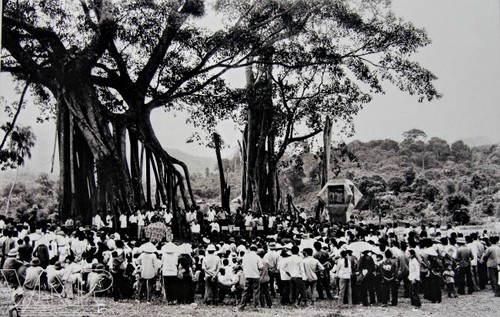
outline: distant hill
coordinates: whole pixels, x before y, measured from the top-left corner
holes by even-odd
[[[172,156],[184,162],[188,167],[191,174],[198,173],[204,174],[207,167],[212,171],[216,165],[215,152],[213,157],[207,157],[192,155],[176,149],[167,149],[168,153]],[[36,163],[31,160],[28,160],[25,166],[20,167],[19,170],[18,180],[28,183],[36,180],[41,173],[48,173],[51,180],[57,180],[59,176],[58,164],[54,168],[54,172],[50,173],[51,166],[50,162],[46,162],[46,164],[42,164]],[[12,180],[14,180],[16,172],[15,170],[8,170],[4,171],[0,171],[0,189],[6,185],[11,184]]]
[[[355,155],[356,162],[339,155],[346,149],[334,149],[332,156],[332,174],[329,178],[334,178],[333,171],[341,172],[338,177],[351,179],[364,195],[357,207],[356,217],[373,218],[375,214],[374,210],[381,210],[385,219],[396,221],[418,223],[422,221],[429,223],[438,223],[452,221],[459,223],[479,224],[500,218],[500,145],[491,143],[472,147],[461,141],[450,143],[434,136],[425,142],[398,142],[391,140],[353,141],[346,146],[347,151]],[[306,151],[298,155],[301,164],[280,169],[279,180],[282,198],[291,193],[296,205],[312,211],[317,202],[316,194],[320,190],[321,182],[319,178],[321,159],[312,153]],[[209,176],[201,175],[193,178],[193,186],[196,196],[207,199],[219,199],[219,184],[217,171],[213,171]],[[241,170],[231,168],[226,178],[231,187],[231,199],[241,193]]]
[[[464,138],[462,141],[467,145],[470,147],[474,147],[478,146],[496,144],[500,144],[500,141],[496,141],[489,138],[480,136],[478,136],[474,137]]]
[[[174,157],[184,162],[188,167],[190,173],[204,173],[207,167],[212,171],[217,163],[215,155],[215,151],[213,157],[206,157],[193,155],[189,154],[177,149],[166,149],[169,154]]]

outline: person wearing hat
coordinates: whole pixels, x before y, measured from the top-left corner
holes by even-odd
[[[208,254],[203,258],[202,264],[202,268],[205,274],[205,289],[204,300],[206,304],[216,304],[218,299],[217,294],[217,276],[219,271],[220,265],[220,258],[215,254],[216,250],[215,245],[209,244],[206,250]]]
[[[102,288],[107,286],[109,281],[107,275],[105,271],[106,267],[101,263],[97,263],[92,265],[92,270],[89,274],[87,279],[88,281],[89,292],[91,293],[93,292],[102,290]]]
[[[276,297],[275,282],[280,293],[281,291],[280,275],[278,268],[278,261],[280,257],[280,253],[281,246],[278,246],[276,242],[273,241],[268,243],[268,252],[265,254],[264,259],[269,265],[269,274],[270,278],[269,285],[271,296]]]
[[[40,288],[46,285],[47,279],[44,269],[40,265],[41,263],[39,259],[35,257],[33,257],[30,263],[29,267],[27,267],[25,280],[23,286],[27,289],[32,290],[36,288]]]
[[[358,264],[358,269],[360,273],[359,277],[361,285],[359,289],[360,293],[361,301],[364,306],[368,306],[375,303],[374,273],[376,268],[375,263],[371,254],[371,250],[364,250]],[[370,302],[367,300],[370,299]]]
[[[178,285],[178,262],[179,256],[175,246],[171,241],[162,247],[162,276],[164,284],[165,290],[165,296],[167,301],[169,305],[175,304],[177,300],[177,296],[176,296]]]
[[[144,285],[146,288],[146,299],[149,304],[151,297],[151,292],[153,287],[157,272],[162,263],[158,259],[155,252],[156,250],[153,248],[144,248],[143,254],[142,252],[139,256],[136,261],[140,269],[140,274],[138,283],[137,300],[141,301],[143,297],[143,291]]]
[[[14,285],[19,285],[20,282],[17,277],[16,273],[24,264],[23,262],[17,259],[18,255],[18,254],[17,250],[13,249],[12,249],[6,254],[6,258],[2,268],[4,270],[3,272],[8,283]]]
[[[482,258],[482,261],[485,262],[488,270],[488,274],[493,291],[496,297],[500,297],[500,288],[498,276],[498,272],[499,272],[498,268],[500,265],[500,249],[499,240],[500,240],[498,236],[493,236],[489,238],[491,245],[485,251]]]
[[[290,253],[289,255],[288,251],[283,249],[280,254],[280,257],[278,261],[278,270],[280,274],[280,279],[281,287],[280,291],[281,299],[281,305],[290,305],[290,276],[288,273],[288,264]]]
[[[428,299],[433,303],[441,303],[442,299],[441,284],[442,278],[441,274],[442,270],[442,266],[438,258],[438,253],[432,248],[428,249],[433,251],[428,253],[429,272],[428,283]]]
[[[48,286],[50,290],[54,290],[57,293],[61,293],[63,289],[63,285],[62,280],[64,274],[64,270],[60,261],[55,261],[57,262],[51,262],[54,264],[49,265],[46,270]]]
[[[456,255],[457,272],[456,279],[457,290],[458,294],[463,295],[465,294],[465,284],[467,283],[468,294],[472,294],[474,291],[474,283],[472,277],[471,262],[473,259],[473,255],[471,250],[466,244],[466,239],[460,236],[457,240],[458,247]]]

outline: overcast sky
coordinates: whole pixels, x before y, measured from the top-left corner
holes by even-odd
[[[500,0],[393,0],[393,8],[396,13],[420,27],[425,27],[433,43],[421,50],[414,58],[439,78],[436,84],[439,91],[444,95],[442,99],[431,102],[418,103],[416,98],[400,92],[394,88],[388,88],[386,95],[378,96],[359,113],[355,120],[355,139],[366,141],[374,139],[388,139],[401,140],[403,132],[416,127],[426,132],[429,137],[437,136],[451,142],[461,139],[475,139],[490,143],[500,142]],[[178,149],[199,156],[214,155],[213,150],[184,142],[194,130],[185,124],[185,117],[182,113],[172,114],[157,110],[158,114],[151,117],[159,137],[165,147]],[[25,112],[21,114],[20,123],[33,125],[38,138],[30,167],[39,166],[46,172],[50,164],[54,139],[55,128],[53,124],[36,125],[32,121],[36,114]],[[220,132],[231,148],[224,151],[225,155],[229,155],[236,150],[236,141],[242,135],[228,122],[221,125]],[[0,95],[12,99],[12,86],[7,76],[0,74]],[[241,75],[233,74],[232,81],[244,81]]]

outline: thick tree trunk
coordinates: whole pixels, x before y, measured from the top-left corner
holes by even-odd
[[[94,169],[93,158],[92,154],[79,130],[75,129],[73,135],[74,142],[73,149],[74,156],[73,163],[74,193],[74,204],[73,208],[74,212],[73,218],[85,224],[89,224],[96,209],[94,209],[95,204],[93,202],[95,196],[94,190],[96,186],[90,182],[95,181],[93,175]]]
[[[132,182],[132,186],[134,193],[134,200],[137,207],[142,208],[145,203],[143,186],[142,182],[141,161],[139,154],[139,142],[137,138],[132,131],[129,131],[130,155],[130,166]]]
[[[151,188],[151,163],[152,165],[151,153],[150,151],[146,149],[146,176],[146,207],[148,208],[152,208],[153,204],[152,205],[151,193],[152,195]]]
[[[241,200],[243,209],[246,210],[245,206],[246,204],[246,185],[247,167],[246,162],[247,164],[246,153],[246,140],[247,128],[246,126],[243,135],[242,142],[238,141],[241,159],[242,164],[241,173]]]
[[[322,165],[321,184],[322,182],[321,187],[322,187],[328,182],[329,176],[330,165],[331,145],[331,136],[332,126],[329,117],[327,117],[325,123],[323,138],[324,143],[323,148],[324,146]]]
[[[69,66],[64,78],[60,81],[62,85],[56,93],[59,106],[59,130],[60,136],[59,141],[60,145],[62,192],[61,216],[65,220],[70,214],[74,217],[78,215],[82,216],[85,223],[91,220],[89,216],[92,211],[92,203],[75,203],[68,195],[90,195],[90,189],[96,185],[87,185],[89,180],[96,179],[90,176],[95,165],[97,173],[97,184],[101,193],[100,198],[105,200],[100,202],[103,209],[119,210],[125,213],[129,213],[133,200],[130,178],[126,164],[120,157],[119,147],[109,128],[109,122],[101,111],[100,104],[93,86],[85,80],[85,76],[74,76],[74,74],[84,74],[84,65],[73,64],[74,68]],[[79,153],[83,161],[78,164],[78,168],[81,168],[79,181],[75,183],[75,153]],[[78,141],[78,145],[72,140],[75,135]],[[71,214],[73,209],[76,214]]]
[[[230,188],[226,183],[220,149],[221,145],[220,134],[214,133],[212,137],[214,144],[218,166],[220,180],[221,198],[221,207],[229,212],[230,210]]]
[[[246,71],[248,100],[246,140],[247,148],[246,147],[245,203],[244,205],[247,210],[250,206],[258,212],[267,212],[269,202],[267,196],[269,190],[268,186],[270,182],[268,178],[268,160],[273,159],[267,152],[271,146],[274,147],[274,139],[271,139],[268,144],[268,137],[273,138],[273,131],[271,127],[272,113],[272,89],[271,76],[272,66],[268,65],[257,66],[257,72],[255,75],[252,67],[247,67]],[[267,56],[262,58],[268,62],[271,56]],[[274,148],[270,151],[274,154]],[[271,204],[275,204],[274,200]]]
[[[71,191],[72,190],[71,179],[70,156],[72,155],[70,151],[70,134],[71,134],[69,122],[70,118],[69,110],[65,106],[63,101],[62,103],[60,98],[58,104],[58,114],[57,118],[58,137],[59,159],[60,172],[59,191],[59,217],[64,221],[70,217],[72,208]]]

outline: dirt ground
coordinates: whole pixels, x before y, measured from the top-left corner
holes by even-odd
[[[239,311],[234,299],[226,298],[225,303],[217,306],[208,306],[202,303],[201,298],[197,297],[196,304],[188,305],[174,305],[170,306],[157,299],[150,304],[131,300],[116,302],[109,298],[99,298],[95,299],[89,298],[82,302],[83,306],[78,305],[78,300],[69,300],[53,299],[48,301],[49,294],[42,291],[40,300],[38,292],[32,298],[29,312],[25,312],[19,316],[26,317],[32,316],[37,317],[55,316],[62,317],[153,317],[159,316],[180,317],[262,317],[266,316],[279,317],[379,317],[391,316],[412,317],[430,316],[471,317],[500,316],[500,297],[495,297],[489,286],[487,290],[476,292],[474,294],[461,296],[457,299],[450,299],[444,294],[442,303],[434,304],[422,299],[422,308],[414,312],[408,298],[400,298],[397,307],[382,307],[378,305],[367,307],[356,305],[352,307],[338,306],[336,300],[330,300],[318,301],[312,306],[300,308],[286,307],[280,305],[277,299],[273,300],[274,306],[270,308],[254,308],[249,304],[244,311]],[[0,287],[0,317],[8,316],[8,308],[11,304],[9,290]],[[30,292],[25,292],[25,300],[31,297]],[[96,302],[103,308],[98,314]]]
[[[365,307],[358,305],[351,307],[339,307],[334,300],[318,301],[315,305],[304,308],[294,308],[277,305],[269,309],[265,308],[254,308],[248,305],[243,312],[238,311],[237,306],[232,303],[222,305],[215,307],[202,304],[169,306],[159,303],[148,304],[131,301],[119,303],[108,301],[105,310],[101,316],[140,317],[170,316],[195,317],[218,317],[241,316],[306,317],[312,316],[317,317],[337,317],[400,316],[409,317],[434,316],[467,317],[500,316],[500,297],[495,298],[493,292],[489,290],[477,292],[471,295],[465,295],[455,299],[443,298],[443,302],[439,304],[433,304],[423,300],[421,309],[413,311],[408,298],[401,298],[397,307],[390,306],[386,307],[377,306]]]

